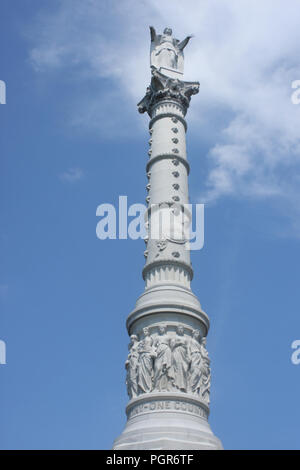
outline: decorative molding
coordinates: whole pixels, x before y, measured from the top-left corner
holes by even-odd
[[[147,163],[146,168],[146,172],[148,172],[153,164],[158,161],[160,160],[167,159],[172,159],[172,161],[173,165],[177,166],[181,163],[184,165],[187,171],[188,175],[190,171],[190,167],[188,162],[186,159],[179,155],[174,155],[174,153],[162,153],[164,154],[160,154],[156,155],[150,159]]]
[[[193,270],[190,264],[187,264],[187,263],[183,261],[179,261],[171,259],[167,259],[169,260],[157,260],[145,265],[142,272],[143,279],[145,280],[146,275],[149,271],[157,266],[162,266],[166,267],[171,266],[177,266],[181,267],[185,270],[186,270],[189,275],[190,280],[192,280],[193,276]]]
[[[185,288],[190,289],[190,280],[189,275],[186,270],[179,266],[169,266],[167,269],[163,266],[156,266],[146,274],[145,285],[146,289],[156,286],[160,285],[166,282],[170,282],[173,284],[178,284]]]
[[[157,120],[164,118],[172,118],[174,115],[174,113],[170,113],[172,112],[168,113],[162,113],[155,116],[150,120],[149,125],[149,129],[151,129],[153,133],[153,131],[152,127]],[[183,125],[186,133],[187,129],[187,124],[184,118],[178,115],[178,119]],[[175,133],[179,132],[177,127],[173,127],[171,130]]]

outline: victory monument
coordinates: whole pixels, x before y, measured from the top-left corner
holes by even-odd
[[[180,41],[172,37],[172,30],[168,28],[160,35],[150,26],[151,41],[150,58],[152,80],[137,108],[140,113],[147,112],[150,117],[149,128],[149,158],[146,167],[148,181],[146,201],[148,205],[145,222],[147,230],[145,257],[146,261],[143,271],[145,290],[138,299],[134,309],[128,316],[127,327],[130,338],[129,351],[126,363],[126,380],[129,402],[126,409],[127,423],[123,432],[114,442],[114,450],[167,449],[222,449],[222,443],[212,432],[208,422],[210,389],[210,362],[206,346],[206,338],[209,327],[209,320],[190,286],[193,274],[190,258],[189,241],[186,230],[190,224],[191,214],[185,207],[189,203],[188,188],[189,165],[186,153],[186,135],[187,126],[185,118],[192,96],[199,92],[199,83],[183,81],[184,58],[183,51],[192,36]]]

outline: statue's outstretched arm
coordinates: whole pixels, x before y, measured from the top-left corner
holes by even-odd
[[[154,42],[156,38],[156,32],[154,27],[152,26],[148,27],[150,28],[151,41]]]
[[[189,41],[193,36],[191,35],[189,36],[188,36],[182,41],[178,44],[177,43],[177,48],[182,51],[185,48]]]

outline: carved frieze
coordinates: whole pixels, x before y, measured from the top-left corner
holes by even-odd
[[[193,330],[186,334],[182,325],[178,325],[175,330],[170,326],[162,324],[157,327],[148,328],[144,328],[139,341],[137,335],[131,335],[130,339],[129,352],[125,365],[127,372],[126,381],[129,398],[133,398],[144,393],[174,391],[193,394],[209,405],[210,383],[210,362],[206,348],[206,337],[200,339],[200,330]]]

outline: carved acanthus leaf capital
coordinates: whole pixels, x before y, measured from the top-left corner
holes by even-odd
[[[168,77],[160,72],[154,67],[152,67],[152,77],[150,86],[147,89],[145,96],[138,104],[138,110],[141,114],[147,111],[151,117],[151,108],[161,100],[170,99],[177,101],[184,107],[185,111],[188,109],[191,98],[191,96],[199,92],[199,82],[187,82]]]

